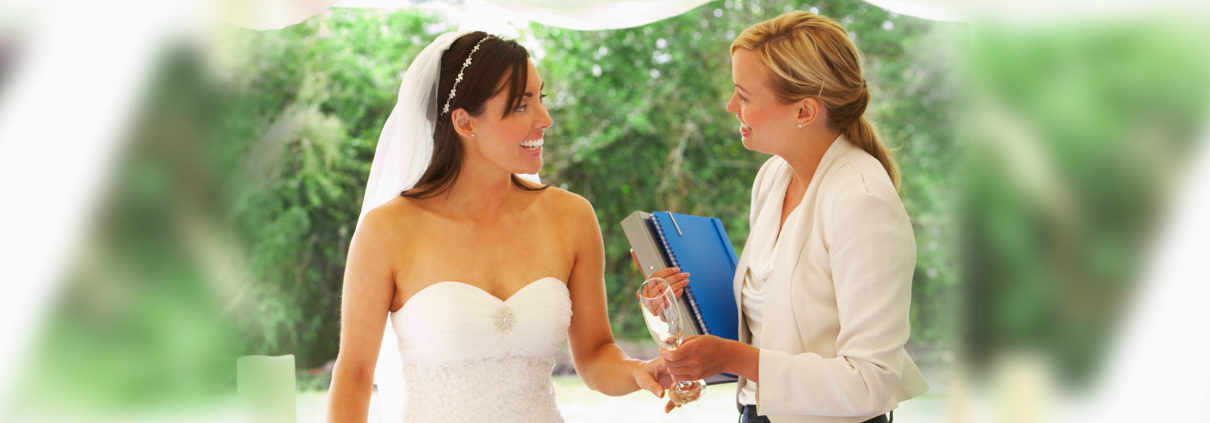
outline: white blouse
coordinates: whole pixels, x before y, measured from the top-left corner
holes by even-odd
[[[763,318],[763,308],[765,301],[764,288],[765,280],[754,278],[750,270],[743,285],[744,294],[742,301],[744,319],[750,333],[754,335],[751,343],[755,348],[760,348],[759,336]],[[743,405],[756,405],[756,382],[749,382],[739,391],[737,401]]]

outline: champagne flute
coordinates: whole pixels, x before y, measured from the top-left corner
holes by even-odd
[[[637,292],[646,325],[656,343],[667,350],[674,350],[679,347],[683,339],[685,325],[692,324],[678,311],[676,295],[667,281],[658,277],[653,277],[645,280],[640,287]],[[705,383],[701,380],[695,381],[679,381],[675,383],[669,394],[670,400],[679,406],[695,400],[701,396]]]

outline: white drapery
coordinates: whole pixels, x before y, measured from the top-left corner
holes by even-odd
[[[386,9],[413,7],[426,7],[460,9],[464,12],[484,8],[493,8],[506,12],[505,16],[518,20],[532,21],[549,26],[580,30],[597,30],[635,27],[679,15],[710,1],[708,0],[589,0],[575,1],[553,0],[473,0],[469,2],[432,0],[220,0],[215,3],[214,13],[220,21],[249,28],[263,30],[278,29],[298,23],[331,7],[377,8]],[[925,19],[950,21],[963,19],[971,6],[966,2],[959,0],[864,0],[868,3],[898,14]]]
[[[490,14],[496,21],[507,20],[520,24],[535,22],[549,26],[580,30],[599,30],[635,27],[679,15],[704,4],[710,0],[584,0],[574,1],[552,0],[215,0],[211,9],[214,16],[220,21],[249,28],[263,30],[278,29],[298,23],[331,7],[392,9],[405,8],[430,8],[450,11],[457,15]],[[1048,17],[1069,18],[1075,16],[1086,17],[1099,14],[1131,14],[1139,11],[1181,5],[1193,0],[1161,0],[1152,4],[1138,0],[980,0],[861,0],[867,3],[899,15],[935,21],[967,21],[1012,19],[1016,17],[1029,21]]]
[[[474,0],[466,2],[397,0],[258,0],[251,1],[219,0],[214,11],[218,20],[243,27],[262,30],[278,29],[298,23],[331,7],[345,7],[391,9],[411,7],[425,7],[457,10],[463,14],[483,9],[496,9],[497,16],[514,21],[531,21],[549,26],[580,30],[597,30],[636,27],[678,15],[706,3],[710,0],[592,0],[571,2],[559,0]]]

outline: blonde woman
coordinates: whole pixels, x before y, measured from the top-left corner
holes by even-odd
[[[677,380],[691,380],[724,371],[739,375],[737,398],[741,422],[883,422],[898,404],[927,390],[922,374],[904,349],[910,334],[909,319],[910,287],[916,256],[912,226],[897,193],[898,176],[891,156],[864,115],[870,98],[857,51],[843,27],[823,16],[796,10],[745,29],[731,45],[734,94],[725,108],[738,117],[744,147],[773,155],[761,168],[754,181],[750,219],[751,230],[734,279],[734,291],[741,310],[739,342],[708,336],[689,338],[677,351],[661,351],[668,371]]]

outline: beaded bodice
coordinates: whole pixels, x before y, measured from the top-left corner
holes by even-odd
[[[547,277],[532,282],[504,301],[475,286],[459,282],[442,282],[431,285],[414,294],[401,309],[391,315],[404,365],[404,422],[411,422],[561,422],[550,376],[554,366],[554,354],[565,338],[571,315],[571,302],[566,285],[558,279]]]

